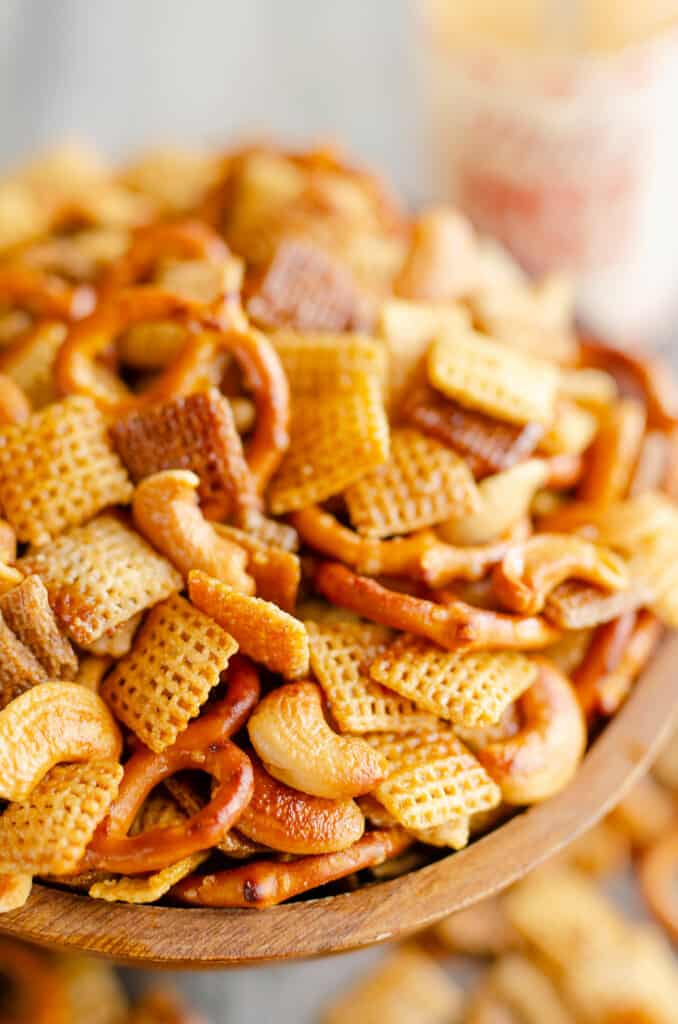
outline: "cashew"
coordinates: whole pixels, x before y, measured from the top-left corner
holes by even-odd
[[[484,544],[496,539],[513,527],[516,522],[527,515],[534,495],[546,482],[548,475],[548,464],[542,459],[529,459],[505,471],[486,477],[478,486],[482,503],[479,510],[470,515],[448,520],[438,528],[439,535],[450,544],[469,545]]]
[[[108,708],[98,695],[75,683],[47,682],[37,685],[20,695],[0,712],[0,798],[11,801],[24,801],[50,769],[60,762],[81,762],[93,759],[119,759],[122,746],[120,732]]]
[[[262,700],[249,720],[248,729],[251,742],[271,775],[296,789],[315,796],[342,799],[369,792],[387,773],[382,756],[361,739],[338,735],[330,728],[323,714],[321,690],[314,682],[301,682],[285,685],[273,691]]]
[[[146,478],[139,483],[133,495],[133,516],[135,524],[142,534],[186,576],[193,569],[200,569],[241,592],[251,595],[254,591],[254,582],[245,570],[248,554],[238,545],[217,533],[211,523],[205,519],[199,507],[197,492],[199,478],[195,473],[185,470],[166,470]]]

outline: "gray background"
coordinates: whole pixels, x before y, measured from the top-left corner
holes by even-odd
[[[409,195],[417,195],[416,99],[411,64],[412,26],[408,0],[148,0],[0,0],[0,169],[64,137],[88,138],[116,159],[150,143],[178,141],[220,145],[244,135],[273,133],[292,140],[337,139],[390,175]],[[315,1019],[318,1006],[351,975],[367,967],[380,953],[371,951],[306,964],[170,977],[215,1024],[264,1024],[305,1024]],[[132,986],[146,985],[152,977],[130,974]]]

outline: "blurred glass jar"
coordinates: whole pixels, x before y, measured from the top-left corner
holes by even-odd
[[[452,200],[470,216],[479,230],[500,239],[529,271],[568,269],[577,275],[580,313],[589,327],[620,340],[663,340],[678,309],[678,0],[420,0],[422,74],[425,85],[432,187],[436,199]]]

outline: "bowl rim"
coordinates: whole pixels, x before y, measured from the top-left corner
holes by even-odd
[[[186,908],[108,903],[37,883],[26,906],[0,916],[0,932],[56,949],[85,952],[133,965],[189,969],[219,968],[333,954],[404,937],[501,890],[556,853],[602,818],[646,769],[671,728],[678,712],[678,691],[672,686],[678,664],[678,632],[666,636],[624,705],[590,747],[573,781],[561,793],[519,814],[464,849],[392,880],[368,885],[353,892],[258,910]]]

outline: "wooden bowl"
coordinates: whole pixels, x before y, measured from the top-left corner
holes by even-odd
[[[668,637],[626,703],[589,750],[574,781],[557,796],[526,811],[463,850],[392,881],[367,886],[355,892],[280,906],[263,911],[200,909],[110,904],[37,884],[25,908],[0,916],[0,932],[52,947],[104,955],[129,964],[178,968],[218,967],[330,954],[405,936],[508,886],[557,852],[603,817],[649,766],[672,726],[678,695],[678,635]]]

